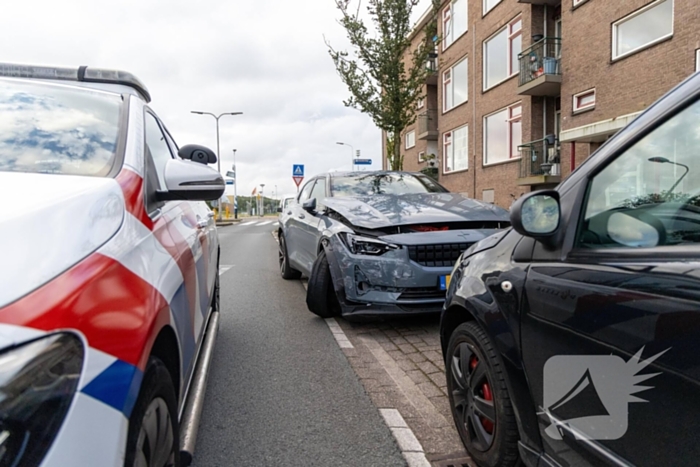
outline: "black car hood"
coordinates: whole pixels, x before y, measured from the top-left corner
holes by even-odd
[[[389,195],[376,195],[356,197],[337,197],[324,199],[322,204],[346,218],[350,223],[358,227],[373,229],[393,226],[447,222],[480,221],[498,221],[509,222],[508,211],[499,207],[471,199],[456,193],[427,193],[423,194]]]

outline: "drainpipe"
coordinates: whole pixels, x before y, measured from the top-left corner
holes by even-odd
[[[572,173],[575,169],[576,164],[575,160],[576,154],[576,150],[575,141],[571,143],[571,150],[570,161],[571,171]]]
[[[475,68],[476,60],[476,39],[475,35],[476,23],[473,23],[472,29],[473,35],[472,43],[473,45],[473,53],[469,60],[473,63],[472,85],[473,89],[472,98],[473,114],[471,127],[473,135],[472,138],[474,150],[474,156],[473,158],[474,162],[472,171],[473,173],[473,185],[474,199],[477,199],[476,178],[476,164],[477,160],[476,141],[476,96],[477,94],[476,89],[477,73]],[[482,148],[484,143],[482,139]]]

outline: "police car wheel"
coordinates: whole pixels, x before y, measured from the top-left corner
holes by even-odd
[[[161,360],[155,357],[150,357],[144,376],[140,393],[130,418],[125,461],[125,467],[178,467],[180,463],[179,442],[179,432],[177,420],[176,398],[172,380],[169,372]]]

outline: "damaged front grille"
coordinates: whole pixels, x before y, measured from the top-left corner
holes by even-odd
[[[452,267],[459,257],[472,243],[452,243],[450,244],[420,245],[414,246],[408,246],[409,256],[411,260],[421,265],[428,267]]]
[[[446,296],[446,291],[442,290],[433,287],[431,288],[408,288],[399,296],[399,300],[415,300],[436,299],[440,299],[444,300]]]

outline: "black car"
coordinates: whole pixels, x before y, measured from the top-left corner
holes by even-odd
[[[700,214],[700,74],[695,74],[652,106],[610,140],[554,190],[529,193],[511,207],[512,229],[494,235],[470,247],[456,263],[441,320],[441,336],[451,408],[460,436],[473,459],[481,466],[512,466],[520,460],[527,466],[636,465],[697,465],[700,458]]]

